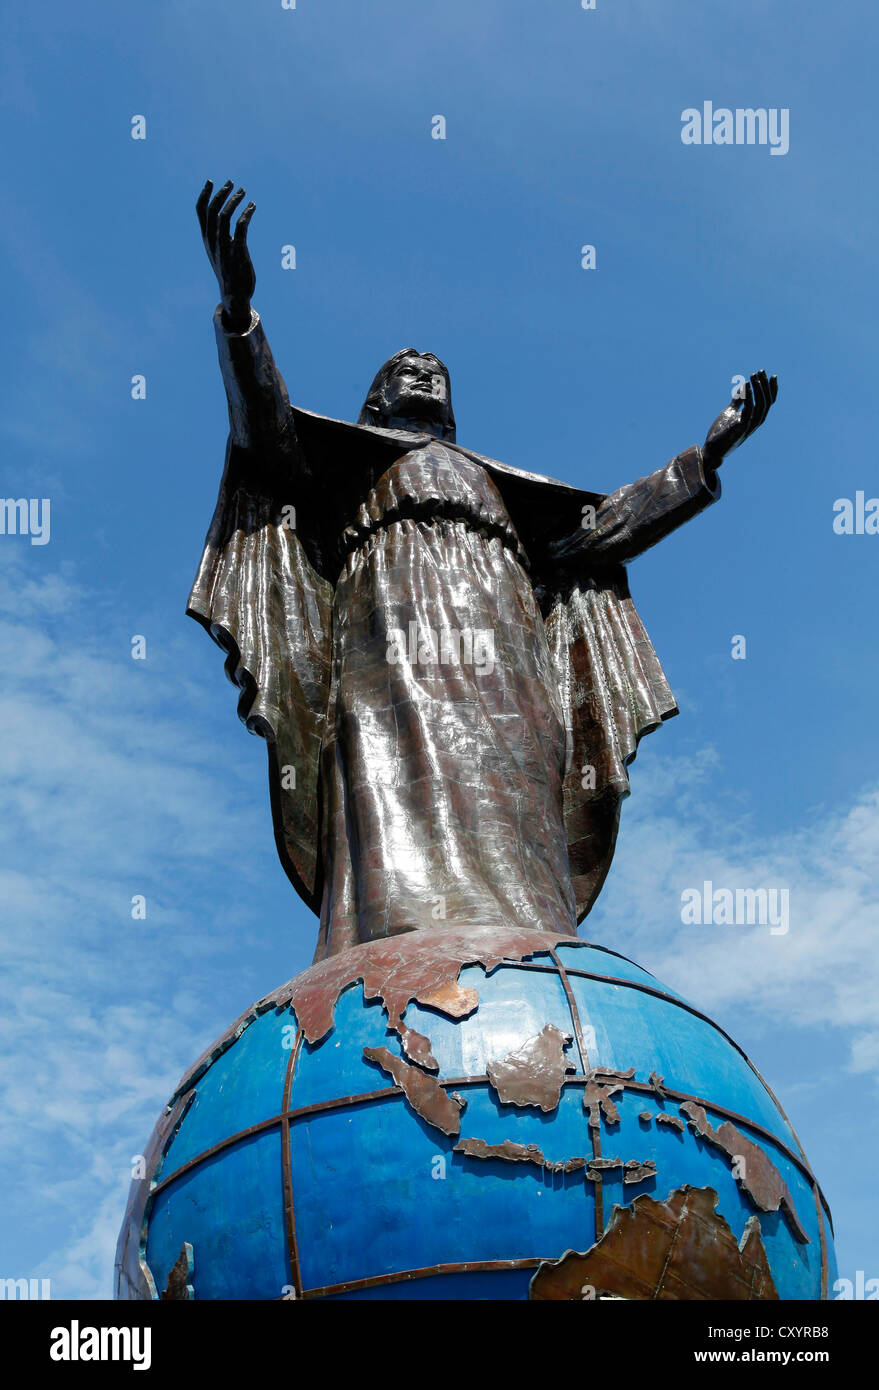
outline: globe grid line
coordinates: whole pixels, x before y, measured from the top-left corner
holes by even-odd
[[[309,1300],[441,1274],[535,1268],[555,1256],[523,1257],[518,1259],[448,1262],[396,1271],[328,1285],[303,1288],[297,1253],[295,1268],[291,1258],[292,1283],[298,1299]],[[285,1111],[229,1136],[182,1165],[152,1190],[150,1202],[186,1172],[196,1168],[222,1150],[259,1132],[280,1126],[282,1135],[289,1134],[293,1120],[384,1099],[405,1100],[404,1094],[392,1085],[371,1092],[359,1093]],[[810,1179],[818,1217],[821,1246],[822,1298],[827,1294],[827,1260],[822,1205],[826,1200],[818,1182],[811,1176],[793,1150],[759,1123],[717,1104],[689,1093],[665,1087],[666,1096],[677,1101],[692,1100],[735,1122],[748,1126],[776,1145]],[[437,1083],[444,1087],[489,1084],[487,1073],[465,1077],[440,1078]],[[648,1094],[656,1094],[650,1083],[627,1080],[621,1084],[627,1089]],[[564,1086],[584,1085],[589,1076],[575,1075],[565,1079]],[[594,1185],[597,1199],[601,1178],[600,1172]],[[289,1214],[292,1222],[292,1186],[291,1182]],[[288,1229],[295,1246],[295,1229],[290,1225]],[[285,1196],[288,1177],[289,1169],[285,1176]]]
[[[157,1197],[186,1173],[199,1167],[218,1153],[258,1133],[279,1127],[281,1132],[286,1234],[292,1285],[297,1299],[312,1299],[442,1273],[462,1273],[467,1271],[536,1268],[549,1257],[526,1257],[516,1260],[472,1261],[421,1267],[306,1289],[302,1284],[296,1240],[290,1155],[292,1146],[291,1127],[295,1120],[382,1100],[405,1100],[403,1093],[394,1086],[386,1086],[370,1092],[361,1092],[283,1111],[227,1137],[187,1161],[152,1189],[144,1216],[144,1232],[147,1228],[152,1205]],[[802,1173],[810,1183],[816,1209],[820,1236],[822,1297],[827,1297],[827,1253],[822,1206],[826,1207],[826,1198],[808,1166],[786,1143],[759,1123],[706,1098],[665,1086],[665,1094],[676,1102],[693,1101],[725,1118],[748,1127],[776,1146]],[[487,1074],[436,1079],[443,1088],[490,1084]],[[655,1089],[650,1083],[627,1079],[621,1083],[624,1089],[655,1095]],[[587,1072],[566,1077],[562,1087],[585,1085],[590,1078]],[[298,1050],[295,1045],[286,1069],[291,1085]],[[600,1195],[601,1174],[597,1172],[594,1187],[596,1204]]]
[[[590,1064],[578,1008],[573,994],[565,965],[558,955],[555,947],[550,947],[550,954],[561,982],[570,1012],[583,1072],[588,1075],[592,1070]],[[594,1184],[594,1220],[596,1240],[600,1239],[605,1227],[604,1213],[603,1174],[599,1171],[595,1171],[593,1180]],[[600,1124],[594,1125],[589,1124],[589,1130],[594,1160],[602,1157]]]
[[[644,982],[587,970],[580,967],[563,966],[564,974],[642,991],[676,1006],[711,1026],[740,1054],[763,1086],[789,1127],[798,1147],[802,1164],[814,1182],[814,1176],[803,1149],[791,1123],[772,1089],[741,1045],[716,1021],[685,999]],[[187,1070],[168,1103],[167,1110],[200,1079],[206,1070],[228,1050],[251,1024],[274,1007],[287,1007],[273,1003],[279,990],[259,1001],[241,1016],[219,1039],[214,1049]],[[551,975],[561,974],[554,966],[525,959],[500,962],[485,973],[487,978],[499,968],[545,972]],[[607,950],[592,943],[576,939],[577,944],[592,949]],[[637,965],[618,952],[609,952],[631,964]],[[351,987],[362,981],[356,978],[351,981]],[[552,954],[552,948],[547,948],[546,954]]]
[[[335,1284],[314,1287],[303,1292],[302,1299],[313,1300],[350,1292],[444,1274],[459,1274],[472,1272],[510,1271],[535,1268],[555,1257],[523,1257],[518,1259],[480,1260],[441,1263],[355,1279]]]
[[[392,1084],[372,1091],[354,1093],[279,1112],[225,1137],[194,1156],[157,1183],[151,1193],[151,1199],[163,1191],[185,1173],[193,1170],[223,1150],[260,1132],[313,1115],[386,1099],[405,1100],[403,1092]],[[823,1191],[806,1163],[786,1142],[760,1123],[705,1097],[666,1086],[664,1090],[666,1096],[678,1102],[693,1102],[734,1123],[745,1125],[776,1146],[799,1170],[820,1197],[830,1219],[829,1205]],[[435,1079],[442,1088],[491,1084],[486,1073]],[[628,1078],[619,1082],[621,1087],[648,1095],[656,1095],[655,1089],[650,1083]],[[584,1085],[592,1078],[587,1074],[574,1074],[565,1078],[562,1090]]]
[[[143,1211],[141,1252],[143,1272],[148,1272],[146,1244],[152,1211],[157,1198],[180,1178],[204,1165],[209,1159],[256,1134],[277,1128],[280,1132],[285,1241],[293,1299],[317,1299],[443,1274],[533,1269],[556,1256],[442,1262],[306,1288],[302,1278],[296,1232],[292,1166],[294,1120],[390,1099],[406,1099],[401,1089],[394,1084],[296,1107],[289,1106],[305,1033],[297,1018],[292,1001],[278,1002],[284,987],[254,1004],[187,1072],[164,1112],[169,1115],[175,1103],[182,1106],[162,1144]],[[273,1009],[279,1014],[288,1010],[298,1026],[285,1070],[281,1112],[232,1133],[195,1155],[163,1179],[156,1181],[197,1092],[196,1085],[251,1025]],[[740,1124],[769,1143],[793,1165],[809,1184],[816,1212],[820,1254],[820,1296],[826,1299],[829,1279],[825,1215],[833,1232],[829,1208],[792,1125],[763,1077],[742,1048],[715,1021],[684,1000],[667,991],[641,981],[565,965],[552,946],[546,949],[553,963],[522,959],[501,960],[484,969],[486,979],[500,969],[534,971],[555,976],[563,990],[583,1069],[563,1078],[560,1096],[567,1086],[584,1086],[597,1075],[590,1062],[577,1003],[568,974],[607,985],[639,990],[703,1021],[726,1040],[742,1058],[776,1107],[800,1153],[763,1124],[708,1098],[664,1085],[663,1079],[640,1082],[629,1076],[613,1077],[614,1084],[632,1092],[680,1102],[694,1102],[720,1118]],[[595,1207],[596,1242],[604,1235],[602,1172],[593,1170],[588,1179]],[[442,1088],[492,1085],[487,1073],[434,1078]],[[601,1133],[590,1126],[593,1157],[601,1157]],[[340,992],[364,985],[364,979],[356,975]],[[363,1004],[370,1009],[382,996],[371,995]],[[590,946],[578,939],[570,944]],[[620,952],[609,953],[628,961]]]
[[[285,1233],[291,1272],[291,1283],[297,1298],[302,1297],[302,1285],[296,1234],[294,1201],[292,1179],[292,1146],[290,1121],[281,1122],[282,1175],[284,1199]],[[282,1104],[283,1113],[290,1109],[290,1098],[294,1076],[303,1038],[303,1029],[298,1027],[286,1068]]]
[[[683,1008],[711,1025],[737,1050],[766,1090],[791,1132],[799,1152],[800,1162],[785,1144],[781,1146],[809,1180],[816,1211],[820,1241],[822,1298],[826,1298],[828,1290],[828,1264],[827,1239],[824,1222],[825,1213],[833,1233],[832,1219],[827,1201],[814,1175],[796,1131],[772,1088],[743,1048],[715,1021],[685,1001],[676,999],[667,992],[640,982],[628,981],[587,971],[579,967],[566,967],[552,947],[550,953],[557,966],[572,1015],[582,1059],[585,1066],[586,1058],[577,1006],[567,977],[569,973],[610,983],[627,984]],[[604,1229],[602,1180],[600,1173],[596,1175],[595,1196],[596,1239],[600,1239]],[[521,961],[520,968],[550,971],[550,967],[538,962]],[[592,1129],[594,1157],[600,1155],[600,1131]],[[762,1131],[762,1127],[739,1116],[741,1122]],[[716,1113],[723,1113],[722,1107],[713,1106]],[[594,1155],[596,1137],[598,1142],[598,1155]],[[675,1094],[670,1088],[665,1088],[667,1095]],[[726,1118],[734,1118],[733,1111]],[[767,1137],[774,1137],[767,1131]]]
[[[320,925],[312,964],[254,1004],[185,1072],[134,1167],[116,1261],[118,1298],[276,1301],[344,1298],[490,1300],[825,1300],[838,1268],[829,1207],[789,1118],[752,1060],[721,1026],[635,962],[576,934],[608,880],[640,741],[681,711],[631,592],[629,565],[721,499],[720,464],[762,425],[779,392],[776,375],[739,376],[703,440],[610,492],[592,491],[482,455],[458,441],[449,368],[434,353],[403,347],[381,365],[354,421],[294,406],[253,301],[257,278],[246,236],[256,205],[235,182],[206,180],[195,208],[220,299],[212,318],[229,422],[220,486],[185,609],[222,651],[242,723],[266,743],[272,831],[283,873]],[[790,888],[748,887],[714,891],[707,879],[682,921],[790,929]],[[570,454],[538,436],[539,457]],[[296,269],[296,246],[283,245],[282,269]],[[432,117],[432,138],[446,140],[445,115]],[[582,246],[581,268],[595,269],[595,246]],[[746,637],[732,636],[732,659],[745,657]],[[621,960],[631,976],[597,972]],[[682,935],[678,963],[695,960]],[[758,985],[741,993],[753,1011]],[[555,419],[557,399],[538,402]]]

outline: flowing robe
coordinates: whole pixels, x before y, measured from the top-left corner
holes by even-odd
[[[600,891],[613,855],[621,801],[629,792],[627,769],[643,736],[678,709],[628,589],[624,564],[719,497],[719,484],[695,447],[610,496],[582,492],[546,477],[522,472],[432,436],[346,424],[292,408],[255,312],[247,333],[226,334],[218,311],[214,321],[231,419],[226,469],[188,608],[227,652],[226,671],[240,689],[239,712],[249,729],[267,739],[275,841],[285,869],[302,897],[322,918],[316,959],[368,940],[443,923],[526,926],[572,934]]]

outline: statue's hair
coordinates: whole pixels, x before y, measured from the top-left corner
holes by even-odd
[[[416,356],[424,358],[436,364],[445,376],[448,395],[448,419],[443,431],[443,437],[454,442],[456,437],[456,429],[451,400],[451,386],[449,372],[444,363],[432,353],[421,353],[413,348],[407,348],[397,352],[382,365],[372,383],[358,418],[358,424],[375,425],[380,423],[380,417],[385,414],[385,389],[398,364],[407,357]]]

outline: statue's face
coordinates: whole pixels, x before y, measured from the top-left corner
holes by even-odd
[[[400,360],[385,386],[383,396],[383,408],[387,418],[437,421],[441,423],[447,423],[449,414],[449,391],[446,375],[432,358],[412,354]]]

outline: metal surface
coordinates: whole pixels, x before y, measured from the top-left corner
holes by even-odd
[[[589,1166],[592,1161],[584,1156],[575,1156],[566,1160],[555,1162],[548,1160],[536,1144],[523,1145],[507,1139],[502,1144],[488,1144],[483,1140],[472,1136],[459,1140],[454,1147],[454,1151],[463,1153],[470,1157],[484,1159],[495,1158],[514,1163],[527,1162],[551,1172],[570,1173]]]
[[[302,1290],[295,1220],[292,1177],[291,1139],[289,1123],[283,1123],[281,1131],[282,1153],[282,1173],[284,1200],[284,1222],[291,1275],[291,1285],[296,1296],[301,1296]],[[285,1076],[282,1105],[285,1113],[289,1111],[291,1090],[296,1067],[303,1040],[302,1029],[297,1029]]]
[[[460,1113],[465,1104],[447,1092],[435,1079],[391,1053],[387,1047],[364,1049],[364,1056],[379,1066],[392,1077],[395,1085],[401,1090],[412,1107],[420,1117],[447,1135],[457,1135],[460,1131]]]
[[[301,1107],[288,1109],[235,1133],[196,1155],[154,1186],[154,1194],[176,1179],[229,1147],[266,1129],[281,1126],[284,1120],[296,1120],[353,1106],[387,1101],[394,1098],[408,1098],[402,1086],[395,1086],[350,1094]],[[710,1107],[713,1111],[748,1127],[779,1148],[788,1160],[798,1167],[811,1184],[818,1200],[826,1209],[827,1202],[808,1165],[797,1152],[756,1121],[728,1110],[716,1101],[711,1102],[682,1091],[670,1092],[670,1099]],[[490,1080],[486,1074],[439,1078],[435,1084],[447,1090],[484,1085]],[[684,1123],[675,1116],[641,1111],[638,1118],[669,1123],[683,1131]],[[651,1089],[648,1083],[626,1080],[619,1087],[645,1092]],[[590,1084],[590,1080],[583,1077],[566,1077],[564,1087],[577,1087]],[[467,1144],[482,1145],[482,1140],[466,1140]],[[619,1113],[614,1106],[614,1116],[619,1120]],[[461,1144],[461,1152],[471,1152]],[[592,1158],[601,1159],[600,1153]],[[552,1167],[548,1161],[543,1166]]]
[[[767,1214],[763,1239],[788,1298],[826,1296],[832,1253],[823,1238],[820,1195],[791,1131],[748,1062],[717,1030],[664,990],[643,992],[644,971],[618,957],[615,982],[601,978],[608,952],[574,942],[522,935],[507,961],[489,933],[471,945],[469,961],[454,933],[440,929],[358,947],[347,960],[350,981],[367,980],[368,1003],[332,960],[311,968],[297,983],[299,1004],[322,1037],[309,1043],[302,1021],[290,1011],[288,987],[262,999],[203,1058],[181,1084],[195,1099],[162,1160],[141,1225],[155,1282],[161,1289],[185,1239],[195,1248],[197,1297],[279,1297],[286,1286],[307,1299],[316,1290],[352,1287],[325,1297],[366,1297],[372,1287],[393,1297],[524,1297],[528,1288],[510,1270],[510,1260],[553,1257],[599,1238],[612,1205],[627,1205],[646,1186],[657,1199],[680,1185],[712,1186],[723,1195],[720,1210],[738,1235],[759,1208],[735,1177],[730,1154],[659,1120],[689,1101],[704,1108],[714,1128],[729,1120],[744,1137],[762,1148],[790,1192],[811,1244],[794,1243],[783,1211]],[[583,1069],[573,1047],[556,1109],[499,1104],[486,1065],[520,1051],[550,1023],[562,1036],[575,1034],[571,1000],[595,1044]],[[465,1101],[458,1134],[449,1134],[419,1113],[392,1076],[376,1086],[376,1063],[363,1056],[365,1047],[394,1062],[401,1078]],[[390,1018],[427,1038],[440,1070],[430,1074],[386,1040]],[[429,1002],[436,980],[450,974],[450,956],[458,959],[453,984],[478,996],[475,1010],[433,1008]],[[217,1251],[248,1248],[256,1230],[267,1235],[274,1219],[282,1243],[256,1247],[231,1274]],[[600,1131],[591,1129],[582,1102],[589,1086],[616,1087],[609,1115],[599,1106]],[[555,950],[560,962],[584,961],[565,989],[561,972],[530,969]],[[461,1265],[473,1272],[424,1275],[410,1295],[408,1271]],[[295,1276],[283,1214],[294,1206],[299,1279]],[[301,1036],[296,1064],[279,1043],[293,1019]],[[651,1047],[646,1053],[631,1028],[622,1000],[630,1000]],[[634,1069],[608,1066],[609,1054],[622,1061],[631,1046]],[[592,1135],[602,1139],[604,1152],[590,1153]],[[223,1110],[242,1122],[221,1128]],[[446,1167],[434,1182],[431,1167],[440,1160]],[[430,971],[430,940],[439,953]],[[478,1191],[478,1218],[474,1224],[472,1201]],[[289,1131],[289,1171],[283,1131]]]
[[[660,1112],[656,1116],[656,1124],[666,1124],[674,1128],[679,1132],[683,1132],[685,1127],[685,1122],[678,1116],[671,1115]]]
[[[549,1022],[540,1033],[529,1039],[520,1047],[503,1058],[488,1064],[487,1077],[503,1105],[536,1106],[546,1113],[557,1108],[567,1073],[576,1069],[564,1054],[573,1041],[573,1036],[565,1034]]]
[[[204,1056],[217,1060],[254,1020],[271,1010],[297,1004],[303,1036],[316,1043],[333,1031],[336,1001],[352,982],[364,981],[364,997],[381,1000],[390,1021],[400,1021],[409,1001],[430,1004],[430,996],[419,993],[423,980],[454,979],[461,967],[479,961],[489,973],[505,962],[522,969],[554,970],[517,957],[517,951],[549,950],[544,938],[521,935],[515,944],[506,936],[507,950],[499,950],[496,939],[442,933],[432,944],[424,938],[410,938],[404,943],[376,943],[339,961],[322,963],[249,1009]],[[798,1143],[795,1151],[781,1136],[752,1115],[747,1116],[691,1089],[667,1087],[654,1070],[647,1081],[636,1080],[631,1072],[618,1074],[605,1068],[587,1068],[582,1075],[566,1075],[564,1086],[583,1086],[595,1132],[602,1114],[611,1125],[620,1117],[611,1097],[623,1090],[659,1095],[670,1101],[709,1107],[712,1111],[778,1145],[814,1185],[815,1179]],[[675,995],[632,979],[558,964],[563,984],[568,975],[634,991],[646,990],[655,998],[694,1015],[733,1046],[768,1093],[768,1089],[747,1058],[720,1027]],[[284,1112],[293,1118],[388,1097],[387,1089],[354,1092]],[[460,1088],[487,1082],[487,1073],[456,1074],[438,1080],[444,1088]],[[256,1129],[281,1123],[279,1114],[226,1139],[209,1150],[210,1155]],[[206,1067],[202,1058],[182,1079],[175,1098],[191,1089]],[[605,950],[577,941],[574,948],[584,955],[608,954]],[[582,1027],[577,1016],[575,1032]],[[446,1016],[461,1017],[455,1010]],[[664,1117],[673,1124],[678,1117]],[[570,1005],[574,996],[566,992]]]
[[[512,1260],[490,1260],[441,1263],[426,1267],[402,1270],[379,1276],[374,1276],[306,1290],[302,1296],[307,1299],[326,1298],[348,1293],[447,1274],[457,1275],[474,1272],[503,1272],[536,1269],[542,1262],[538,1257]]]
[[[580,492],[541,475],[524,473],[457,445],[448,369],[434,356],[406,348],[383,365],[373,383],[356,426],[294,410],[251,301],[255,277],[246,242],[252,204],[231,224],[245,194],[207,184],[198,201],[198,222],[222,294],[214,325],[231,420],[226,469],[188,609],[227,653],[226,671],[240,689],[239,715],[267,741],[275,835],[282,861],[297,890],[322,918],[316,960],[357,944],[437,925],[525,926],[555,934],[573,932],[601,889],[614,851],[621,800],[629,791],[627,768],[643,735],[677,712],[671,691],[629,594],[624,565],[720,497],[716,468],[762,422],[776,396],[776,381],[756,372],[743,396],[717,416],[702,448],[690,447],[665,466],[610,495]]]
[[[692,1102],[686,1102],[680,1107],[699,1136],[718,1147],[732,1159],[734,1173],[743,1188],[762,1211],[770,1212],[782,1209],[798,1240],[807,1244],[809,1239],[799,1219],[789,1189],[778,1171],[762,1148],[749,1139],[728,1120],[715,1129],[708,1121],[704,1107]]]
[[[462,965],[479,962],[489,973],[501,963],[518,960],[537,951],[548,950],[554,939],[534,929],[477,927],[455,928],[451,926],[411,942],[403,937],[386,938],[314,964],[308,973],[295,979],[272,996],[275,1005],[289,1004],[295,1011],[308,1042],[317,1043],[332,1030],[336,1003],[343,990],[361,979],[366,999],[380,999],[387,1014],[389,1027],[399,1033],[404,1012],[414,1000],[456,1019],[462,1018],[456,994],[450,1012],[442,1007],[443,991],[455,985]],[[578,944],[576,936],[555,938]]]
[[[145,1240],[146,1222],[155,1178],[170,1145],[195,1097],[194,1090],[178,1091],[168,1104],[153,1131],[143,1157],[144,1177],[132,1180],[125,1214],[117,1245],[115,1264],[116,1278],[116,1297],[121,1300],[156,1299],[158,1294],[154,1278],[145,1258]]]
[[[531,1298],[539,1301],[614,1298],[648,1300],[778,1300],[778,1294],[772,1279],[757,1217],[749,1219],[739,1245],[725,1219],[716,1211],[717,1195],[711,1188],[697,1189],[687,1187],[672,1192],[664,1203],[642,1194],[627,1208],[615,1207],[605,1235],[584,1255],[570,1250],[558,1261],[541,1265],[531,1284]]]
[[[554,967],[561,980],[571,1017],[581,1062],[581,1067],[585,1077],[591,1077],[591,1064],[577,1002],[568,975],[568,967],[554,948],[550,953]],[[601,1173],[593,1168],[590,1173],[594,1184],[594,1218],[596,1239],[604,1229],[604,1197]],[[600,1160],[602,1153],[601,1131],[600,1126],[589,1125],[589,1136],[592,1148],[592,1157],[594,1161]],[[537,968],[548,969],[551,967],[541,965]]]
[[[224,650],[247,727],[267,740],[275,841],[288,876],[321,920],[314,967],[257,1003],[189,1071],[155,1132],[146,1185],[132,1194],[120,1248],[120,1289],[135,1297],[188,1287],[179,1242],[195,1253],[199,1297],[345,1297],[418,1285],[518,1289],[542,1252],[555,1252],[554,1274],[541,1267],[535,1289],[566,1278],[559,1254],[594,1227],[595,1244],[579,1259],[611,1282],[638,1241],[638,1295],[608,1289],[607,1296],[708,1297],[702,1263],[710,1246],[713,1280],[736,1297],[773,1297],[770,1263],[792,1298],[826,1292],[830,1264],[819,1191],[791,1128],[754,1068],[711,1021],[634,965],[582,946],[575,927],[596,900],[614,851],[621,802],[640,738],[676,712],[673,696],[629,594],[625,565],[720,497],[716,468],[765,418],[778,388],[760,372],[715,421],[704,443],[608,497],[520,471],[458,445],[448,370],[436,357],[405,348],[378,371],[356,426],[293,409],[251,301],[255,280],[245,238],[252,205],[231,225],[244,194],[206,186],[197,208],[222,297],[214,322],[231,423],[223,484],[188,607]],[[631,1192],[645,1183],[665,1202]]]
[[[160,1301],[191,1301],[194,1297],[194,1290],[191,1281],[194,1270],[194,1262],[192,1246],[188,1243],[184,1242],[177,1260],[172,1268],[165,1288],[160,1295]]]

